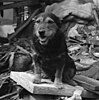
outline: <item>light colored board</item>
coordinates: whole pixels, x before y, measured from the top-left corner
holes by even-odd
[[[76,75],[74,78],[75,82],[76,81],[82,86],[87,89],[93,90],[94,91],[98,91],[99,89],[99,81],[92,78],[86,77],[88,76],[80,75]]]
[[[23,72],[11,72],[10,77],[12,79],[19,85],[21,86],[34,95],[34,94],[41,95],[46,95],[44,94],[48,95],[52,95],[67,96],[72,96],[74,92],[77,88],[78,87],[74,87],[67,84],[64,84],[64,88],[62,89],[58,89],[55,85],[46,83],[36,84],[35,85],[32,81],[34,77],[34,75],[29,73]],[[92,94],[91,94],[85,90],[83,90],[82,96],[84,97],[91,98],[89,97],[93,98],[97,98],[96,95]]]
[[[66,87],[62,89],[58,89],[55,85],[51,84],[41,83],[43,84],[33,84],[32,80],[33,80],[34,77],[33,74],[31,74],[23,72],[11,72],[10,77],[12,79],[16,82],[17,82],[17,84],[22,86],[23,87],[31,93],[36,94],[49,94],[60,95],[64,95],[71,96],[76,88],[72,86],[66,84],[65,86]]]

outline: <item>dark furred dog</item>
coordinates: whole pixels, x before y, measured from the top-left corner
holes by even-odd
[[[35,65],[36,77],[33,81],[36,83],[39,83],[41,78],[41,69],[43,70],[52,81],[54,81],[55,84],[59,86],[62,86],[62,83],[65,82],[65,83],[72,79],[76,72],[76,68],[74,63],[72,59],[69,57],[67,48],[65,38],[64,32],[63,34],[60,30],[61,21],[55,15],[46,13],[42,13],[38,15],[35,21],[34,27],[33,38],[34,49],[36,53],[35,58]]]

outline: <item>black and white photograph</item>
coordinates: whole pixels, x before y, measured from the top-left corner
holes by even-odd
[[[0,100],[99,100],[99,0],[0,0]]]

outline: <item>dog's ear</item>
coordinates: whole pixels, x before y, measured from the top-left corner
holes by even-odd
[[[43,13],[40,13],[38,14],[33,18],[34,22],[35,23],[39,17],[41,17]]]
[[[48,16],[53,19],[58,26],[62,23],[61,22],[60,18],[55,15],[56,14],[51,13],[47,13],[43,12],[45,13],[41,13],[35,16],[34,20],[36,20],[39,16],[48,17]]]
[[[58,27],[61,27],[62,22],[61,22],[60,18],[55,15],[55,14],[52,13],[48,15],[54,20]]]

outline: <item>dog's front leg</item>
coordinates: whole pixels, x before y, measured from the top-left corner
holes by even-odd
[[[54,84],[59,88],[63,88],[62,77],[64,66],[62,67],[63,66],[59,67],[56,69]]]
[[[33,83],[41,83],[41,70],[38,64],[35,64],[34,67],[34,72],[35,76],[33,80]]]

